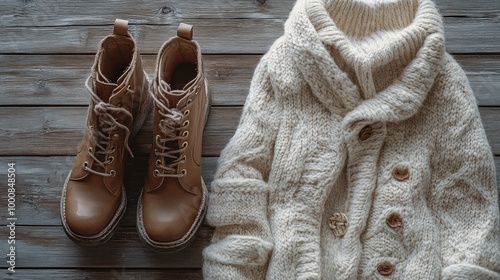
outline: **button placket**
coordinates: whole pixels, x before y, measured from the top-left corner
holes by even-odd
[[[348,182],[348,191],[346,204],[341,210],[348,212],[349,216],[348,224],[344,228],[344,224],[339,220],[343,213],[336,213],[337,217],[331,216],[329,225],[334,235],[339,241],[339,251],[346,261],[339,266],[339,270],[348,270],[352,267],[357,265],[355,260],[360,260],[362,252],[357,250],[352,250],[353,246],[360,245],[361,240],[360,236],[368,226],[366,223],[370,214],[370,207],[366,205],[372,205],[373,201],[367,193],[374,193],[377,183],[376,179],[377,174],[378,162],[386,134],[386,125],[383,123],[374,123],[369,120],[360,119],[351,122],[346,125],[346,132],[344,140],[347,148],[347,157],[346,170]],[[349,234],[346,233],[349,228]]]

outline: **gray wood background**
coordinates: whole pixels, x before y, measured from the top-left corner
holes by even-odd
[[[209,242],[212,230],[205,225],[193,244],[179,253],[169,254],[154,253],[140,243],[135,228],[135,209],[139,192],[143,182],[152,126],[152,120],[148,120],[133,144],[136,157],[127,166],[128,209],[117,233],[106,245],[98,248],[82,248],[70,241],[62,230],[59,215],[59,201],[63,182],[73,162],[76,147],[82,135],[89,96],[84,86],[84,81],[89,73],[99,39],[111,33],[114,18],[130,19],[130,30],[137,41],[148,73],[152,74],[156,52],[164,41],[174,35],[179,21],[195,25],[195,37],[201,45],[205,60],[205,70],[213,96],[213,106],[205,132],[203,173],[207,183],[211,182],[219,153],[235,130],[248,89],[253,70],[260,57],[283,32],[283,26],[294,0],[258,0],[123,1],[1,0],[0,7],[0,255],[6,257],[8,230],[3,224],[7,224],[7,163],[16,162],[17,193],[16,272],[13,276],[7,275],[6,262],[1,263],[0,279],[201,279],[201,251]],[[444,17],[447,49],[465,69],[476,96],[489,141],[495,154],[498,172],[500,165],[500,10],[500,0],[435,0]]]

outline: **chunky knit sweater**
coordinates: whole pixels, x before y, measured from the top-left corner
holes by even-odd
[[[212,244],[205,248],[203,273],[207,279],[500,279],[500,235],[498,198],[492,153],[486,138],[473,94],[463,71],[452,57],[445,52],[442,20],[431,0],[298,0],[285,25],[285,33],[273,45],[257,66],[237,131],[222,153],[211,191],[207,220],[215,229]]]

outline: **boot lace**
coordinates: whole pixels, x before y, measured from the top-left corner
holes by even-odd
[[[131,112],[126,109],[104,102],[95,94],[89,85],[89,79],[85,84],[91,95],[92,100],[95,104],[93,110],[98,118],[98,127],[89,126],[91,146],[96,146],[95,152],[90,146],[87,153],[93,160],[93,162],[104,169],[106,164],[109,164],[113,162],[114,158],[108,155],[113,153],[115,151],[115,147],[109,144],[113,137],[119,136],[117,134],[112,134],[119,128],[125,131],[124,145],[133,158],[133,154],[128,144],[128,142],[130,135],[130,131],[128,127],[120,123],[113,115],[119,114],[123,114],[133,119]],[[83,166],[84,170],[100,176],[109,177],[115,176],[116,171],[112,169],[109,173],[93,170],[86,161]],[[131,92],[129,87],[127,91]]]
[[[159,122],[158,126],[164,137],[156,134],[155,143],[158,148],[154,150],[155,155],[162,158],[161,160],[157,160],[156,165],[158,169],[154,169],[154,176],[161,177],[183,177],[187,175],[187,172],[184,168],[179,175],[177,172],[177,166],[182,163],[186,162],[186,157],[185,155],[181,157],[181,155],[188,147],[188,142],[184,141],[179,147],[178,140],[187,140],[189,133],[188,129],[189,125],[189,121],[186,118],[193,103],[191,99],[188,100],[186,104],[182,109],[174,108],[168,108],[165,103],[165,101],[158,98],[153,94],[153,100],[159,108],[159,113],[162,118]],[[186,92],[187,96],[192,92],[197,90],[198,87],[193,87]]]

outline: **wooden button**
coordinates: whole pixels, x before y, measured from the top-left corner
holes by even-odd
[[[333,234],[338,237],[339,237],[343,236],[346,232],[348,224],[347,216],[343,213],[339,212],[340,213],[335,213],[330,217],[329,221],[329,225],[332,230]]]
[[[394,265],[387,261],[383,261],[377,265],[377,270],[380,274],[384,276],[388,276],[392,274],[394,271]]]
[[[392,176],[397,180],[400,181],[404,181],[408,179],[409,177],[409,171],[407,167],[403,166],[398,166],[394,168],[392,172]]]
[[[401,227],[403,222],[402,218],[399,213],[392,213],[388,215],[386,219],[386,223],[392,228],[396,228]]]
[[[359,135],[358,136],[361,141],[364,141],[368,140],[371,136],[373,131],[371,126],[367,125],[368,126],[363,127],[359,133]]]

